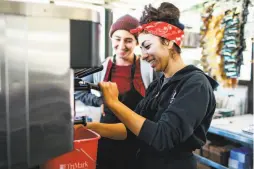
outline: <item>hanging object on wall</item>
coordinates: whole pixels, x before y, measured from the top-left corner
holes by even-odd
[[[219,1],[215,1],[209,4],[208,2],[204,3],[204,8],[203,12],[201,16],[202,18],[203,24],[200,30],[201,37],[202,57],[202,64],[204,71],[213,77],[225,87],[235,87],[237,83],[237,79],[240,74],[240,69],[242,64],[243,58],[242,53],[246,46],[244,36],[244,25],[246,22],[246,17],[248,13],[248,8],[249,0],[227,0],[225,1],[221,0]]]
[[[224,71],[222,75],[225,76],[225,80],[226,78],[233,79],[239,77],[241,63],[242,61],[242,56],[240,52],[239,54],[239,49],[241,48],[240,43],[240,18],[239,14],[236,10],[236,7],[235,9],[226,11],[225,16],[222,23],[222,28],[223,26],[225,30],[224,32],[224,36],[222,40],[223,43],[221,53],[223,64]]]
[[[221,70],[220,65],[221,61],[219,53],[221,40],[222,40],[224,31],[221,27],[220,24],[224,16],[223,14],[218,13],[215,9],[215,3],[207,4],[209,3],[204,3],[204,10],[202,13],[202,17],[203,25],[202,25],[200,30],[201,36],[201,40],[202,54],[201,63],[205,72],[209,73],[212,77],[213,76],[217,81],[220,76],[217,76],[220,74]]]
[[[200,31],[201,39],[200,46],[201,46],[203,50],[202,49],[201,65],[202,65],[205,72],[207,72],[209,71],[208,54],[206,47],[207,45],[206,38],[207,40],[207,35],[209,31],[209,24],[212,18],[213,8],[215,4],[207,5],[206,1],[204,4],[204,8],[201,14],[202,19],[203,23],[201,26]]]

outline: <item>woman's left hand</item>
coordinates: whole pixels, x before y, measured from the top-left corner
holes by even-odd
[[[110,107],[112,104],[120,100],[118,100],[119,93],[118,88],[116,83],[108,82],[101,82],[100,81],[99,86],[103,95],[103,99],[105,104]]]

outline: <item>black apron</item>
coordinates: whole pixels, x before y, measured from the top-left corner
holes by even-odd
[[[129,139],[118,141],[120,140],[114,140],[105,138],[101,138],[99,141],[98,147],[97,168],[95,169],[129,169],[133,168],[134,163],[135,159],[135,156],[137,149],[136,139]],[[134,110],[139,102],[143,97],[135,88],[133,82],[135,73],[136,65],[135,66],[136,61],[136,57],[134,54],[134,58],[133,63],[131,69],[131,87],[129,91],[119,95],[119,100],[128,107],[133,110]],[[105,106],[104,108],[105,116],[102,116],[100,122],[103,123],[121,123],[121,121],[113,114],[109,108]],[[112,69],[114,69],[116,61],[116,56],[114,56],[113,59],[113,64],[111,69],[110,70],[108,81],[111,81],[112,77]]]

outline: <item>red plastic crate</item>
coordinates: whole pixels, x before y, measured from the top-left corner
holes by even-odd
[[[74,126],[74,150],[50,160],[41,166],[41,169],[96,169],[97,152],[98,144],[98,140],[100,139],[100,135],[88,129],[86,129],[81,125],[76,125],[78,126]]]

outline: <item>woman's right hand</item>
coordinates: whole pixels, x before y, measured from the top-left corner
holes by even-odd
[[[77,130],[79,128],[86,128],[88,127],[81,124],[77,124],[79,125],[74,125],[74,130]]]
[[[118,101],[119,101],[118,99],[119,93],[118,88],[116,83],[110,82],[101,82],[100,81],[99,86],[103,95],[103,99],[105,104],[110,107],[113,104]]]

